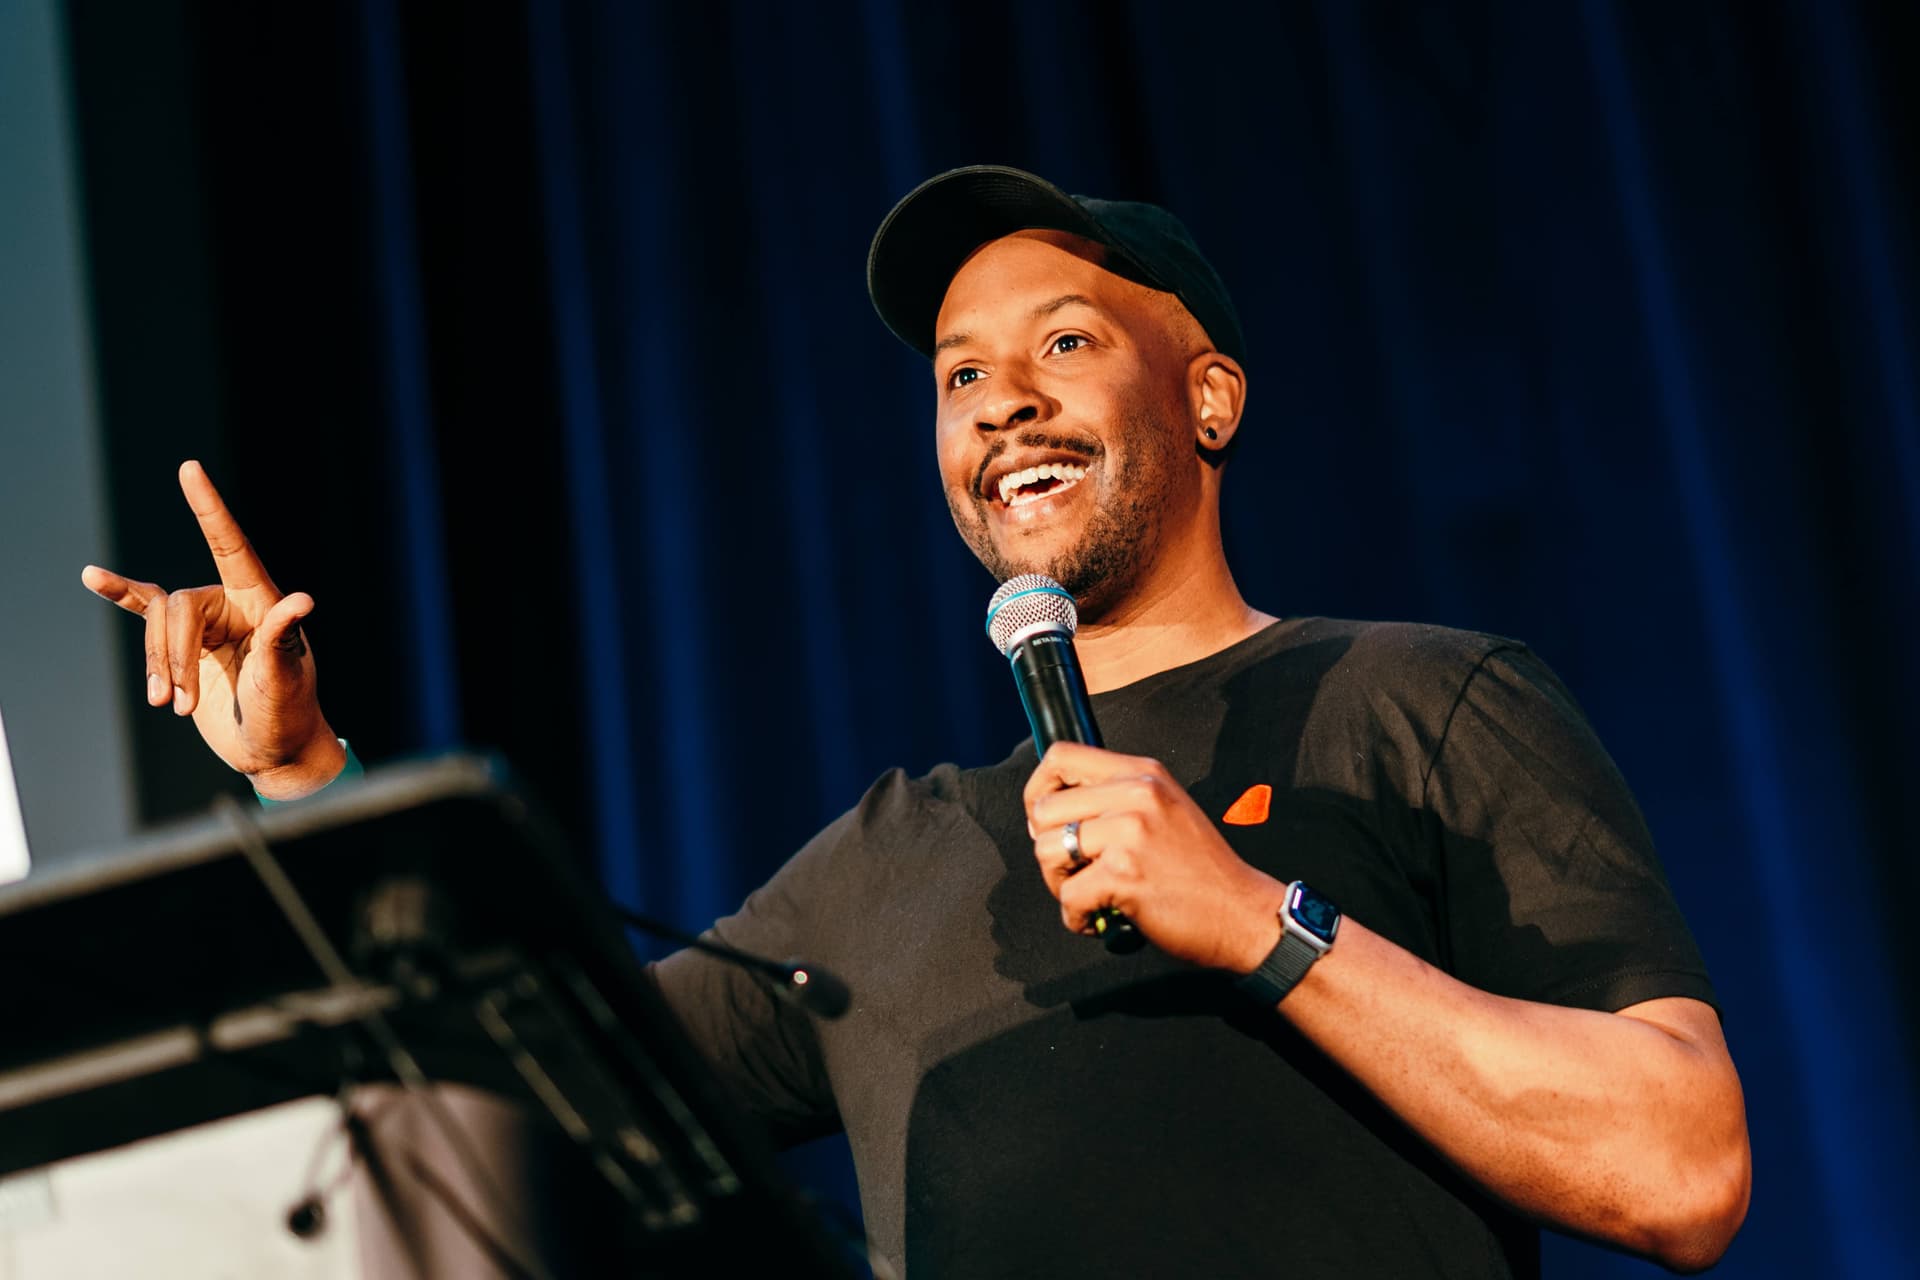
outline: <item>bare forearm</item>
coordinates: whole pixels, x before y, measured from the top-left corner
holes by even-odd
[[[1496,997],[1459,982],[1348,917],[1330,949],[1277,1005],[1277,1010],[1466,1174],[1524,1213],[1687,1270],[1715,1262],[1745,1215],[1749,1152],[1739,1085],[1712,1009],[1695,999],[1655,1000],[1610,1015]],[[1243,861],[1162,763],[1079,744],[1054,743],[1026,785],[1024,797],[1037,860],[1069,930],[1090,931],[1098,910],[1122,910],[1166,953],[1200,966],[1252,973],[1275,946],[1286,885]]]
[[[1697,1001],[1656,1001],[1616,1015],[1495,997],[1461,983],[1350,919],[1336,945],[1281,1004],[1279,1011],[1461,1169],[1522,1212],[1684,1269],[1707,1266],[1719,1256],[1744,1216],[1747,1190],[1747,1145],[1742,1098],[1716,1025],[1702,1026]]]

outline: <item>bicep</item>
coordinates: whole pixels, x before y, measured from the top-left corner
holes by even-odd
[[[815,1030],[804,1011],[775,998],[766,984],[735,965],[686,949],[651,966],[650,975],[692,1046],[709,1065],[714,1079],[734,1105],[761,1122],[780,1146],[832,1131],[837,1119]]]
[[[1488,656],[1468,679],[1426,779],[1424,805],[1435,820],[1452,972],[1471,985],[1505,996],[1597,1010],[1612,1010],[1679,996],[1700,1004],[1712,997],[1705,969],[1626,783],[1564,687],[1542,663],[1523,651],[1504,651]]]
[[[1683,997],[1666,997],[1642,1002],[1619,1009],[1614,1016],[1633,1020],[1667,1035],[1684,1049],[1688,1065],[1675,1079],[1674,1101],[1687,1109],[1697,1135],[1744,1161],[1748,1143],[1743,1090],[1726,1041],[1718,1012],[1704,1001]]]
[[[1728,1195],[1723,1204],[1728,1238],[1744,1216],[1751,1188],[1751,1153],[1743,1090],[1726,1043],[1717,1011],[1703,1001],[1678,996],[1645,1001],[1621,1009],[1615,1014],[1661,1031],[1685,1048],[1689,1066],[1670,1075],[1664,1095],[1669,1106],[1684,1115],[1684,1130],[1702,1159],[1701,1167],[1717,1172]]]
[[[1651,1025],[1699,1052],[1711,1061],[1732,1064],[1718,1011],[1704,1001],[1686,997],[1666,997],[1636,1003],[1615,1011],[1615,1016],[1630,1018]]]

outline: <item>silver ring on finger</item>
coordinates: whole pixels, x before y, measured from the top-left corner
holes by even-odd
[[[1068,857],[1070,871],[1076,871],[1089,864],[1091,860],[1082,852],[1079,830],[1081,823],[1076,820],[1066,824],[1063,833],[1063,847]]]

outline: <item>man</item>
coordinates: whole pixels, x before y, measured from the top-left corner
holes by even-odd
[[[939,471],[958,530],[996,578],[1041,571],[1065,584],[1082,612],[1078,647],[1109,750],[1061,744],[1036,763],[1029,744],[995,767],[887,775],[716,930],[753,952],[805,955],[849,978],[856,1005],[843,1021],[815,1024],[737,971],[685,952],[657,967],[661,987],[734,1096],[784,1140],[846,1129],[854,1149],[873,1248],[907,1275],[1501,1276],[1536,1272],[1539,1221],[1690,1270],[1717,1260],[1745,1215],[1750,1166],[1741,1095],[1702,968],[1627,790],[1564,689],[1520,644],[1436,628],[1273,618],[1246,605],[1228,571],[1219,530],[1219,491],[1246,402],[1245,348],[1226,290],[1177,220],[1150,206],[1074,199],[1029,174],[986,166],[939,176],[905,198],[879,230],[868,269],[874,302],[893,331],[933,359]],[[86,585],[147,618],[151,702],[184,713],[270,799],[309,793],[339,773],[346,755],[319,712],[298,623],[312,600],[278,594],[197,466],[181,479],[221,567],[222,585],[174,595],[89,567]],[[1118,956],[1081,936],[1104,907],[1125,911],[1155,946]]]

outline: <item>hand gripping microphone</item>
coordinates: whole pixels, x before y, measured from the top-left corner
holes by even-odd
[[[1073,598],[1059,583],[1041,574],[1023,574],[1005,581],[989,601],[986,628],[995,646],[1009,661],[1033,734],[1036,752],[1042,756],[1055,741],[1069,741],[1099,747],[1104,745],[1096,725],[1073,641],[1078,616]],[[1136,951],[1146,943],[1145,935],[1120,911],[1105,907],[1094,916],[1092,925],[1111,953],[1122,954]]]

